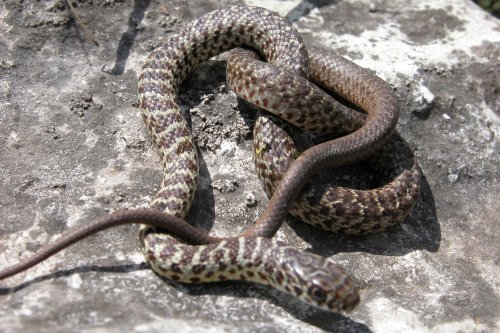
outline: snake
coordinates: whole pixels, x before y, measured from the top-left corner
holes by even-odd
[[[390,86],[372,73],[332,53],[317,47],[305,46],[300,35],[288,21],[277,14],[260,7],[233,6],[211,12],[194,20],[166,38],[150,55],[143,66],[138,85],[139,102],[143,117],[162,160],[164,176],[160,188],[149,208],[114,212],[72,231],[23,261],[0,271],[0,280],[27,269],[76,242],[99,231],[121,225],[134,223],[142,225],[140,234],[141,246],[147,260],[155,272],[172,280],[187,283],[199,283],[230,280],[247,280],[267,285],[290,294],[311,305],[330,311],[350,311],[360,302],[359,291],[352,277],[340,266],[323,257],[287,246],[272,238],[290,210],[297,211],[295,200],[308,188],[308,183],[318,171],[351,164],[369,157],[374,160],[375,169],[391,169],[386,174],[401,174],[372,195],[362,195],[354,190],[342,189],[341,199],[351,199],[343,204],[334,199],[332,209],[336,214],[353,212],[341,226],[318,221],[317,216],[307,222],[326,229],[356,233],[356,228],[362,233],[383,229],[406,215],[415,202],[419,187],[418,168],[409,153],[401,153],[400,140],[393,136],[399,114],[398,102]],[[178,90],[181,83],[197,65],[222,52],[240,46],[248,47],[257,51],[266,64],[238,48],[229,60],[228,81],[235,93],[293,125],[316,134],[334,133],[336,137],[299,153],[279,127],[273,126],[274,120],[269,116],[259,116],[254,131],[254,156],[259,176],[270,199],[268,205],[255,223],[237,236],[225,237],[211,236],[197,229],[184,220],[194,196],[198,175],[197,151],[186,120],[181,114],[178,99]],[[334,92],[363,110],[359,112],[337,102],[308,79]],[[309,207],[325,216],[326,208]],[[272,163],[278,163],[280,170],[272,172]],[[379,191],[383,199],[374,199]],[[295,111],[306,108],[301,115]],[[384,148],[385,143],[396,150]],[[305,200],[312,203],[306,193]]]
[[[227,69],[229,86],[243,99],[263,108],[271,112],[258,117],[254,129],[254,158],[259,178],[267,195],[271,198],[276,188],[290,166],[300,154],[295,146],[294,139],[275,120],[276,116],[308,132],[317,135],[335,134],[342,135],[359,129],[365,121],[365,115],[342,105],[306,80],[293,76],[277,67],[271,67],[266,63],[259,61],[256,53],[248,50],[237,49],[230,54]],[[360,190],[316,182],[309,191],[302,191],[292,204],[289,212],[300,220],[318,228],[348,234],[366,234],[383,230],[404,219],[414,206],[419,195],[421,183],[420,169],[410,149],[396,132],[376,153],[365,158],[370,167],[376,171],[381,184],[386,184],[377,189]],[[349,82],[351,77],[370,83],[369,89],[373,89],[379,99],[389,95],[387,84],[362,68],[333,52],[313,45],[308,45],[308,52],[311,59],[310,76],[311,81],[327,89],[346,96],[352,87],[364,88],[357,83]],[[254,78],[249,90],[242,89],[243,78]],[[256,94],[254,86],[259,87],[266,86],[271,93],[263,94]],[[280,96],[278,105],[269,106],[269,95]],[[369,110],[374,107],[356,97],[347,97],[353,102],[366,105]],[[386,103],[380,103],[380,110],[371,110],[374,114],[387,113]],[[371,95],[370,90],[361,95],[366,99]],[[304,117],[305,112],[296,112],[303,109],[307,110],[308,117]],[[308,102],[304,105],[296,105],[304,101]],[[396,102],[387,101],[395,107]],[[276,91],[279,86],[282,90]]]

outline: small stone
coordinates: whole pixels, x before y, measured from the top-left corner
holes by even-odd
[[[206,94],[208,95],[203,95],[202,98],[201,104],[204,105],[206,105],[210,103],[208,102],[215,100],[215,95],[213,94]]]
[[[255,207],[258,203],[257,199],[256,198],[254,193],[252,192],[246,192],[245,195],[245,203],[247,207]]]
[[[1,69],[5,69],[17,67],[17,63],[11,60],[0,60],[0,67]]]
[[[454,173],[456,174],[450,174],[448,175],[448,179],[450,183],[456,183],[458,179],[459,176],[458,173]]]
[[[90,102],[94,99],[93,98],[92,94],[88,93],[87,93],[83,95],[82,96],[82,100],[86,102]]]
[[[237,181],[233,180],[225,179],[227,180],[218,180],[214,181],[213,185],[213,189],[214,188],[218,190],[222,193],[227,193],[234,192],[238,186],[239,186]]]

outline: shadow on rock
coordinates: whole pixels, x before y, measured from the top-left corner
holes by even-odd
[[[271,288],[254,283],[241,281],[230,281],[196,285],[176,283],[160,275],[156,275],[163,281],[179,291],[194,296],[201,295],[224,296],[229,296],[241,298],[251,298],[268,301],[273,304],[280,307],[298,319],[309,324],[317,327],[327,332],[371,332],[368,327],[363,324],[356,322],[341,314],[326,311],[312,307],[292,296]],[[4,287],[0,288],[0,295],[6,295],[14,293],[39,283],[61,277],[67,277],[72,275],[92,272],[101,273],[126,273],[150,269],[149,264],[145,263],[135,264],[105,266],[91,265],[62,270],[44,275],[30,280],[13,287]]]
[[[116,53],[116,58],[115,63],[113,67],[109,72],[110,74],[115,75],[119,75],[123,74],[124,69],[132,47],[136,37],[139,32],[139,26],[144,16],[145,11],[149,6],[150,0],[135,0],[134,5],[134,10],[130,15],[128,21],[128,26],[127,31],[123,33],[120,39]]]
[[[309,305],[292,296],[272,288],[255,283],[242,281],[229,281],[198,285],[175,283],[161,276],[158,276],[163,280],[181,292],[193,296],[203,295],[222,296],[229,296],[244,299],[255,299],[267,301],[281,308],[299,320],[319,328],[327,332],[358,332],[367,333],[372,331],[366,325],[359,323],[340,313],[335,313],[319,309]]]
[[[143,270],[149,269],[149,264],[145,263],[137,264],[132,264],[109,266],[105,266],[91,265],[62,270],[47,274],[24,282],[14,287],[0,287],[0,295],[5,295],[17,292],[30,286],[36,284],[40,283],[44,281],[51,280],[61,277],[65,277],[70,276],[75,274],[79,274],[92,272],[107,273],[126,273]]]
[[[291,10],[287,13],[286,18],[292,23],[296,22],[301,18],[307,16],[313,9],[333,5],[339,2],[341,0],[303,0]]]

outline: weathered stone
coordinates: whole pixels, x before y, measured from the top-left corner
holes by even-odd
[[[289,17],[308,41],[328,46],[378,74],[393,86],[401,101],[402,112],[398,130],[415,151],[426,179],[421,200],[403,224],[379,234],[353,238],[317,230],[291,219],[276,236],[289,244],[330,257],[348,268],[361,288],[362,302],[351,314],[335,315],[313,309],[277,291],[247,283],[188,286],[163,281],[148,268],[138,247],[137,226],[112,229],[79,243],[25,273],[0,282],[0,332],[121,332],[126,331],[171,332],[488,332],[499,328],[499,263],[499,130],[500,22],[467,0],[440,1],[254,1],[246,4],[260,4]],[[176,1],[160,2],[78,1],[76,9],[100,45],[89,45],[79,25],[73,22],[64,1],[6,1],[0,4],[0,268],[27,257],[71,228],[113,210],[148,206],[161,180],[161,166],[136,104],[136,83],[141,64],[167,31],[175,31],[179,25],[222,5],[219,1]],[[202,142],[201,179],[189,221],[218,235],[233,235],[252,223],[268,202],[252,169],[251,143],[248,136],[255,115],[251,111],[237,112],[235,95],[223,88],[225,84],[224,62],[218,58],[199,67],[181,89],[180,101],[191,120],[194,134]],[[233,191],[214,191],[211,179],[230,179],[238,184]],[[244,204],[246,192],[255,194],[256,206]]]

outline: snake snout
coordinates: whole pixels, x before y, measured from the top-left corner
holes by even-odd
[[[360,303],[360,298],[358,290],[351,276],[340,266],[331,262],[327,261],[321,278],[323,286],[323,289],[328,290],[328,301],[325,303],[329,310],[334,311],[343,311],[348,312],[355,308]]]
[[[291,266],[297,277],[307,286],[305,294],[300,297],[312,305],[326,310],[338,312],[341,311],[350,311],[359,303],[360,299],[357,287],[351,277],[344,268],[319,256],[310,253],[300,252],[291,257],[287,257],[292,264]]]
[[[348,312],[352,311],[360,302],[360,296],[356,288],[353,293],[348,296],[345,300],[342,309],[343,311]]]

